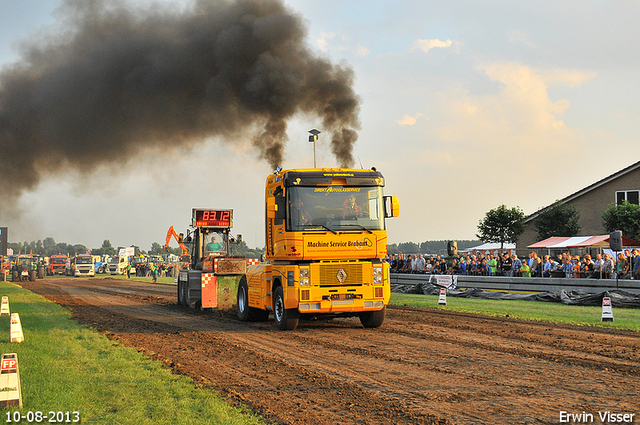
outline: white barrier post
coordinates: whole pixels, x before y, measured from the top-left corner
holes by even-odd
[[[3,353],[0,362],[0,407],[17,406],[23,408],[18,367],[17,354],[15,353]]]
[[[613,322],[614,320],[612,309],[612,306],[610,297],[603,297],[602,306],[602,313],[601,320],[602,322],[609,321]]]
[[[11,319],[10,332],[11,337],[10,341],[19,343],[24,341],[24,338],[20,320],[18,313],[14,313],[10,315]]]
[[[438,303],[438,305],[447,305],[446,290],[445,288],[441,288],[440,291]]]
[[[10,314],[9,303],[8,298],[7,296],[3,296],[1,301],[0,312],[0,316],[5,316],[5,315],[9,316]]]

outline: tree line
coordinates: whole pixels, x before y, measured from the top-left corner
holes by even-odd
[[[414,253],[442,254],[447,252],[447,248],[448,240],[434,240],[430,241],[425,241],[420,243],[408,242],[388,244],[387,247],[388,254],[392,254],[396,255],[399,253],[409,254]],[[464,250],[481,244],[482,242],[478,240],[457,240],[456,242],[459,250]]]
[[[30,254],[44,256],[50,256],[56,254],[63,254],[73,256],[77,254],[83,254],[88,252],[94,255],[101,255],[106,254],[111,255],[115,255],[121,247],[114,248],[109,240],[105,240],[100,248],[89,249],[83,244],[69,244],[64,242],[56,243],[53,237],[48,237],[42,240],[28,242],[28,241],[14,243],[10,242],[7,244],[7,248],[12,249],[14,254]]]
[[[52,237],[48,237],[43,240],[18,242],[19,243],[8,243],[7,248],[12,249],[14,254],[30,254],[48,257],[55,254],[63,254],[73,256],[89,252],[93,255],[117,255],[120,249],[126,247],[113,247],[109,239],[105,239],[100,247],[91,249],[82,244],[56,243]],[[178,247],[168,247],[167,252],[160,243],[153,242],[151,248],[147,251],[140,249],[140,247],[134,245],[135,255],[166,255],[167,253],[182,256],[182,249]],[[244,241],[232,244],[232,254],[249,258],[260,258],[260,254],[264,254],[264,248],[249,248]]]
[[[496,208],[488,211],[478,225],[478,232],[475,236],[484,242],[503,243],[516,243],[519,237],[524,231],[524,225],[525,215],[519,207],[507,208],[504,204]],[[540,212],[533,222],[539,241],[554,236],[572,237],[579,235],[581,228],[579,221],[580,216],[574,204],[564,204],[558,200],[553,204]],[[640,239],[640,206],[625,201],[620,204],[613,203],[603,212],[601,217],[604,230],[609,233],[620,229],[624,236],[634,240]]]

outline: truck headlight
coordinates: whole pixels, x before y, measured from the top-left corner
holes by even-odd
[[[380,267],[373,267],[373,276],[382,276],[382,268]]]
[[[376,284],[381,284],[383,283],[382,278],[382,276],[374,276],[373,279],[373,283]]]
[[[305,277],[308,278],[309,276],[309,269],[301,269],[303,268],[299,269],[299,277],[301,278]]]
[[[300,286],[309,286],[309,278],[307,277],[305,278],[300,278]]]

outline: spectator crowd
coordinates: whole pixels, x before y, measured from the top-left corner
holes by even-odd
[[[590,254],[576,255],[568,252],[559,254],[555,258],[549,255],[539,256],[535,251],[531,251],[527,258],[520,259],[517,254],[504,253],[454,256],[448,259],[438,255],[423,256],[422,254],[411,255],[395,254],[388,255],[384,260],[390,264],[391,273],[446,274],[488,276],[536,277],[598,278],[607,279],[615,278],[624,279],[640,279],[640,252],[637,248],[618,253],[617,258],[612,258],[609,253],[597,254],[594,260]]]

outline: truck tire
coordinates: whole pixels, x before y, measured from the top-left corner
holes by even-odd
[[[182,282],[180,281],[178,281],[177,286],[177,303],[178,305],[182,305]]]
[[[36,281],[36,272],[35,270],[31,270],[29,273],[29,281],[33,282]]]
[[[182,281],[178,281],[178,304],[184,306],[188,306],[187,299],[186,300],[187,291],[186,293],[187,287],[186,282]]]
[[[383,323],[385,318],[386,310],[386,305],[382,310],[377,311],[373,311],[360,313],[359,317],[362,325],[366,328],[376,328],[380,327]]]
[[[274,290],[273,306],[274,316],[277,327],[281,330],[293,330],[297,327],[299,319],[299,313],[297,309],[285,309],[284,296],[283,290],[281,286],[279,286]]]
[[[269,311],[260,309],[249,306],[248,293],[248,286],[246,276],[243,276],[239,282],[237,298],[238,318],[242,321],[264,321],[268,319]]]
[[[19,272],[14,270],[13,272],[12,270],[12,281],[15,282],[19,281]]]
[[[188,307],[192,307],[198,309],[199,309],[201,305],[201,301],[199,297],[197,299],[192,293],[191,284],[189,281],[185,286],[185,305]],[[192,305],[193,302],[193,307]]]

